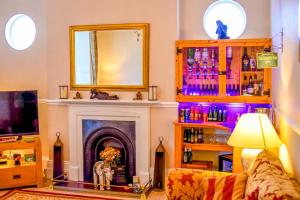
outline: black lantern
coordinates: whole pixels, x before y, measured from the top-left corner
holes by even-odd
[[[54,151],[53,172],[53,178],[56,179],[63,179],[63,148],[63,144],[60,139],[60,132],[57,132],[56,134],[57,138],[55,143],[54,144]]]
[[[161,135],[159,138],[160,144],[157,146],[155,156],[154,176],[153,187],[154,187],[153,189],[157,191],[161,191],[164,190],[165,180],[165,150],[162,144],[162,143],[164,139]]]

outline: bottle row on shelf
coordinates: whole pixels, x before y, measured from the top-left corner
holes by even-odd
[[[190,107],[180,108],[179,113],[179,122],[201,121],[206,122],[226,122],[227,120],[227,111],[226,106],[222,107],[213,106],[209,106],[209,109],[202,109],[204,108],[200,105],[196,105]]]
[[[184,131],[183,139],[184,143],[199,144],[227,144],[227,141],[230,135],[228,134],[204,134],[203,129],[201,128],[185,128]]]
[[[248,79],[247,75],[244,75],[244,78],[242,88],[242,94],[244,95],[259,96],[263,96],[264,89],[263,85],[263,81],[262,77],[259,81],[256,74],[254,74],[254,80],[251,78],[253,78],[251,74],[249,77],[249,81],[246,80]]]
[[[218,84],[211,84],[205,83],[207,84],[193,84],[183,85],[182,92],[183,95],[196,96],[217,96],[219,92],[219,88]]]

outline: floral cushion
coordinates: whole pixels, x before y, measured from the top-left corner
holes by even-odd
[[[243,173],[237,173],[239,174],[223,175],[207,177],[203,177],[201,187],[204,192],[203,199],[206,200],[242,200],[244,196],[245,186],[247,178],[247,174]]]
[[[201,188],[201,184],[203,177],[226,175],[231,174],[229,173],[219,172],[202,170],[182,169],[176,169],[170,171],[168,176],[167,189],[167,195],[168,199],[173,200],[180,200],[178,199],[185,200],[194,200],[203,199],[203,195],[204,195],[203,191]]]
[[[278,157],[269,151],[265,150],[259,153],[254,163],[250,167],[248,171],[249,175],[247,182],[247,185],[245,195],[245,200],[289,200],[291,199],[296,200],[300,200],[300,187],[298,183],[293,179],[288,176],[283,167]]]

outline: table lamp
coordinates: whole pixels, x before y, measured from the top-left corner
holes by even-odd
[[[235,147],[244,148],[242,151],[242,160],[244,171],[248,169],[253,160],[259,152],[263,149],[275,148],[280,146],[281,142],[271,122],[266,114],[258,113],[248,113],[242,115],[232,133],[227,143],[231,146]]]

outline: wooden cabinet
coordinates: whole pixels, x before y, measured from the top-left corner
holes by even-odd
[[[35,185],[38,187],[42,187],[42,169],[41,148],[40,140],[37,136],[33,141],[27,142],[21,140],[16,142],[0,143],[0,151],[10,151],[19,152],[32,150],[34,152],[35,160],[29,162],[21,161],[21,165],[14,165],[14,162],[12,160],[8,160],[7,164],[0,164],[0,189],[16,187],[29,186]]]
[[[188,40],[176,41],[176,89],[177,93],[176,100],[179,104],[178,111],[178,121],[174,123],[175,129],[175,167],[200,168],[204,168],[210,166],[209,159],[199,160],[193,158],[192,162],[184,163],[184,148],[192,150],[193,154],[200,151],[233,154],[233,160],[232,167],[234,172],[240,172],[242,169],[240,158],[240,149],[233,148],[227,145],[227,140],[221,141],[190,143],[184,142],[184,129],[198,128],[209,130],[219,130],[228,132],[229,137],[240,115],[249,112],[257,112],[258,109],[267,110],[271,108],[271,103],[272,73],[271,69],[258,69],[256,64],[257,60],[256,55],[260,52],[269,51],[272,43],[271,39],[245,39],[211,40]],[[213,121],[206,118],[212,110],[218,116],[223,115],[220,119],[216,117]],[[244,55],[249,58],[243,60]],[[215,162],[214,167],[219,166]]]
[[[256,53],[270,49],[271,45],[271,39],[234,39],[232,40],[218,40],[176,41],[176,87],[177,95],[176,100],[179,102],[226,102],[257,103],[271,103],[271,86],[272,82],[271,77],[271,69],[258,69],[256,68],[242,69],[242,58],[246,49],[249,59],[256,61]],[[250,76],[253,83],[257,81],[257,93],[243,93],[243,86],[250,82]]]

